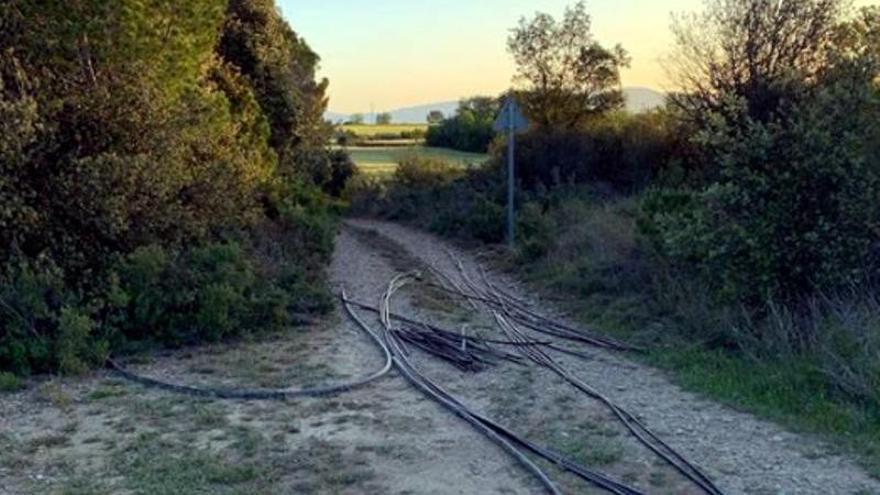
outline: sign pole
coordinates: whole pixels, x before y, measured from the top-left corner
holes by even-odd
[[[515,247],[515,237],[516,235],[515,222],[515,133],[514,111],[513,105],[509,105],[507,113],[508,127],[508,218],[507,235],[509,247],[512,251]]]
[[[516,240],[515,207],[515,141],[517,133],[526,131],[529,127],[529,123],[517,104],[512,91],[507,97],[501,110],[493,126],[494,131],[500,134],[506,131],[507,135],[507,149],[508,153],[507,160],[508,171],[507,178],[507,193],[508,197],[507,214],[507,242],[510,249],[514,249]]]

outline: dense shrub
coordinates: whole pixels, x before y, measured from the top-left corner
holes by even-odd
[[[519,238],[519,254],[523,261],[530,262],[540,259],[548,253],[553,247],[559,234],[556,219],[547,214],[546,210],[537,202],[527,202],[518,210],[517,225],[517,234]]]
[[[204,341],[215,341],[253,331],[254,324],[267,329],[277,328],[286,322],[285,294],[279,291],[273,280],[261,277],[253,263],[236,243],[206,245],[185,253],[170,253],[157,246],[140,247],[117,265],[119,296],[128,302],[123,309],[125,317],[120,319],[121,331],[126,338],[136,340],[152,340],[163,344],[176,346]]]
[[[645,205],[651,221],[648,229],[666,254],[684,264],[695,265],[726,299],[753,303],[779,299],[790,301],[817,291],[831,291],[869,279],[875,274],[877,258],[880,186],[880,166],[869,145],[877,139],[878,94],[871,82],[866,83],[860,68],[853,67],[860,79],[835,80],[806,100],[781,112],[778,118],[766,124],[745,118],[746,126],[733,128],[720,121],[717,127],[703,133],[701,139],[714,149],[722,172],[720,180],[699,191],[672,194],[659,193]]]
[[[668,117],[663,111],[636,115],[617,113],[596,117],[578,130],[538,130],[518,138],[516,150],[519,178],[526,189],[534,189],[540,186],[550,188],[566,184],[582,184],[602,182],[618,190],[629,191],[644,187],[656,176],[669,160],[675,147],[675,139],[670,135]]]
[[[333,136],[333,141],[340,146],[356,146],[360,147],[379,146],[387,146],[389,142],[403,140],[412,140],[416,141],[425,139],[427,131],[421,128],[410,129],[404,126],[399,132],[383,132],[371,133],[368,135],[359,135],[355,129],[340,126],[335,129]]]
[[[319,205],[308,205],[306,200],[287,194],[285,203],[279,204],[279,219],[234,236],[239,240],[202,244],[186,249],[154,245],[142,246],[114,262],[87,291],[71,291],[61,270],[47,261],[42,264],[27,264],[12,268],[2,277],[3,283],[0,293],[0,361],[3,369],[22,374],[51,371],[79,373],[88,367],[101,364],[111,350],[154,344],[176,346],[270,331],[292,322],[295,315],[329,310],[331,300],[323,282],[323,268],[331,256],[336,223],[334,215]]]
[[[486,151],[495,137],[495,132],[490,125],[479,125],[475,123],[465,121],[457,116],[429,128],[425,137],[425,141],[428,146],[453,149],[468,152],[482,153]]]
[[[359,176],[350,183],[344,195],[350,204],[350,211],[355,214],[381,215],[386,218],[415,223],[441,234],[487,242],[500,242],[504,235],[503,190],[501,186],[501,170],[493,166],[465,170],[441,160],[412,156],[403,160],[389,181]]]
[[[323,183],[323,188],[326,192],[335,197],[340,197],[347,183],[353,176],[357,174],[357,167],[351,158],[349,154],[344,151],[337,150],[330,153],[330,179]]]
[[[322,148],[310,148],[297,151],[295,155],[298,170],[296,176],[292,177],[294,180],[304,178],[310,183],[319,187],[326,193],[337,198],[344,188],[346,183],[356,172],[356,166],[346,151],[342,150],[328,151]]]
[[[445,119],[438,124],[430,126],[425,137],[427,146],[455,149],[461,151],[482,153],[486,152],[495,137],[493,125],[500,107],[497,99],[482,97],[476,97],[461,101],[455,116]]]
[[[292,312],[324,308],[323,267],[332,248],[333,210],[321,191],[338,192],[353,169],[347,158],[324,149],[329,130],[323,124],[326,82],[314,80],[317,57],[285,23],[271,0],[148,2],[31,2],[15,0],[0,4],[0,350],[0,369],[21,373],[51,371],[75,373],[102,362],[110,350],[118,349],[128,340],[154,341],[173,345],[232,336],[279,324]]]
[[[70,311],[81,304],[77,296],[66,291],[60,270],[47,261],[41,264],[22,264],[9,268],[0,292],[0,325],[0,359],[3,369],[18,372],[43,371],[60,368],[61,362],[79,368],[76,355],[72,355],[71,348],[79,347],[82,342],[93,343],[89,340],[78,342],[84,335],[75,335],[69,321],[71,317]],[[61,317],[62,307],[68,310],[68,324],[64,330],[66,351],[63,357],[56,351],[62,338]]]
[[[394,184],[400,186],[401,190],[429,190],[446,185],[463,175],[462,170],[441,159],[424,158],[413,155],[403,159],[395,170],[393,180]]]

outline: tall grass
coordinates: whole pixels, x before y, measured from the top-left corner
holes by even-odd
[[[751,361],[805,360],[820,375],[828,392],[839,397],[880,407],[880,291],[870,285],[854,286],[842,293],[815,295],[796,304],[783,305],[772,300],[758,307],[746,307],[719,301],[712,290],[686,269],[666,264],[639,235],[637,228],[638,203],[636,198],[623,198],[610,202],[575,196],[562,200],[523,221],[543,224],[550,231],[540,234],[548,245],[542,245],[540,257],[531,260],[528,238],[522,241],[518,261],[527,261],[531,279],[559,293],[577,295],[576,303],[600,303],[601,307],[584,310],[593,317],[613,320],[633,338],[643,342],[665,344],[687,342],[696,347],[734,352]]]

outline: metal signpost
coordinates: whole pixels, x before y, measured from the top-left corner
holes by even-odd
[[[515,141],[515,133],[527,131],[529,123],[523,114],[512,93],[507,97],[494,126],[495,132],[508,132],[508,199],[507,238],[508,244],[511,249],[515,246]]]

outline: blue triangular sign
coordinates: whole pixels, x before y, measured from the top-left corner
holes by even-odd
[[[520,107],[512,96],[508,96],[494,124],[495,131],[500,132],[521,132],[526,131],[529,127],[529,122],[523,114]]]

